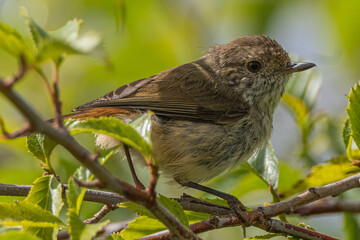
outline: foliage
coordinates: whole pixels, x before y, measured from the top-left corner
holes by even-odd
[[[207,185],[244,198],[259,192],[274,202],[290,197],[311,187],[325,185],[359,172],[359,167],[353,164],[353,160],[358,158],[358,150],[353,148],[353,140],[358,148],[360,144],[360,88],[357,83],[348,96],[349,104],[347,109],[348,117],[343,126],[343,141],[348,154],[337,156],[321,164],[316,160],[319,153],[314,155],[315,143],[320,140],[313,135],[332,135],[328,132],[316,132],[319,125],[330,118],[327,114],[319,113],[314,110],[322,77],[315,72],[298,75],[296,79],[292,79],[283,98],[288,110],[293,116],[300,134],[299,152],[295,159],[303,159],[304,166],[309,167],[307,174],[290,186],[287,182],[281,182],[281,173],[282,169],[290,175],[302,176],[305,170],[278,159],[270,142],[246,163],[211,181]],[[0,202],[0,223],[4,229],[0,234],[0,239],[55,239],[60,229],[69,233],[72,239],[89,239],[110,222],[109,220],[90,225],[83,223],[82,209],[86,188],[78,186],[74,178],[87,183],[95,178],[90,171],[82,166],[78,167],[71,178],[67,179],[66,204],[63,198],[64,188],[56,176],[57,170],[56,164],[60,150],[56,149],[57,144],[48,137],[40,134],[33,134],[27,138],[27,149],[39,160],[47,175],[36,178],[26,199],[12,203]],[[46,79],[46,62],[52,62],[56,69],[65,68],[68,56],[75,55],[91,56],[107,61],[100,35],[94,32],[81,33],[80,28],[83,22],[77,19],[69,21],[63,26],[53,31],[46,31],[30,17],[23,8],[22,13],[25,17],[33,45],[25,35],[0,21],[0,49],[16,58],[23,57],[28,65],[32,66],[36,72]],[[154,115],[150,112],[142,115],[128,125],[115,118],[88,119],[84,121],[68,120],[64,124],[70,134],[91,133],[106,134],[139,151],[149,163],[157,164],[152,148],[150,134],[151,120]],[[167,229],[146,207],[132,202],[125,202],[118,206],[138,214],[124,231],[107,237],[107,239],[135,239]],[[177,202],[159,193],[157,199],[164,206],[186,226],[210,218],[209,214],[183,210]],[[348,239],[357,239],[360,233],[358,221],[354,214],[344,214],[344,228]],[[119,146],[107,151],[100,151],[98,161],[102,164],[111,163],[111,158]],[[166,52],[173,64],[177,64],[175,52],[163,50],[168,43],[165,38],[156,49]],[[247,239],[269,239],[280,236],[277,234],[264,234]],[[122,68],[124,72],[131,71],[130,77],[136,77],[137,67],[129,66]],[[139,11],[134,2],[129,8],[129,21],[134,18],[132,7]],[[222,199],[202,199],[210,202],[225,205]],[[154,63],[144,66],[144,73],[153,67],[157,61],[155,57]],[[250,10],[259,9],[258,5],[248,4],[245,9]],[[125,65],[136,58],[132,53],[128,55]],[[335,15],[339,17],[339,13],[335,8],[331,8]],[[349,53],[353,52],[350,44],[347,49]],[[266,26],[258,24],[256,28],[261,29]],[[263,13],[263,18],[268,19],[269,15]],[[275,9],[278,2],[270,5]],[[65,213],[66,217],[60,215],[61,211]],[[121,4],[122,11],[126,6]],[[279,166],[279,160],[284,167]],[[295,176],[285,176],[289,179]],[[79,70],[74,67],[74,72]]]

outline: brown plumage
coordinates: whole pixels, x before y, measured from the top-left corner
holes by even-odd
[[[162,72],[154,76],[136,81],[115,90],[98,99],[76,108],[67,118],[78,118],[82,119],[90,117],[115,116],[127,122],[142,112],[150,110],[155,113],[151,134],[154,150],[161,170],[179,181],[191,181],[198,182],[209,179],[218,175],[230,167],[245,161],[266,143],[271,134],[273,113],[280,100],[291,73],[306,70],[316,65],[309,63],[292,64],[288,55],[276,41],[268,37],[260,35],[242,37],[227,44],[212,47],[206,55],[195,61]],[[97,144],[102,147],[111,147],[120,143],[110,137],[99,135],[97,139]]]

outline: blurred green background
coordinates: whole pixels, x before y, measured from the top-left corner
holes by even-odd
[[[18,29],[21,33],[30,38],[24,19],[19,14],[19,7],[23,6],[27,8],[31,17],[41,26],[47,30],[54,30],[62,26],[69,20],[76,18],[84,20],[82,31],[95,31],[101,34],[109,63],[82,56],[70,56],[60,70],[60,87],[64,113],[68,113],[75,107],[103,95],[113,89],[135,80],[157,74],[161,71],[196,59],[205,54],[209,46],[226,43],[240,36],[259,33],[274,37],[293,57],[307,60],[317,64],[317,71],[322,80],[322,84],[314,111],[327,112],[329,121],[323,123],[323,128],[333,126],[337,134],[345,117],[345,108],[347,101],[345,95],[360,77],[360,1],[315,1],[257,0],[253,1],[225,0],[143,0],[115,1],[77,0],[0,0],[0,21]],[[281,105],[275,113],[272,141],[275,151],[283,164],[279,186],[285,183],[286,174],[294,176],[292,180],[304,175],[307,171],[300,162],[297,151],[300,140],[298,132],[292,117]],[[0,183],[31,184],[33,180],[43,173],[38,163],[26,150],[24,138],[0,143]],[[15,88],[46,118],[53,117],[53,111],[42,81],[35,73],[31,73]],[[342,217],[337,215],[326,215],[318,217],[312,217],[304,220],[317,230],[340,238],[344,238]],[[272,199],[264,184],[261,190],[251,191],[252,187],[258,179],[250,177],[243,180],[242,188],[244,192],[241,200],[247,205],[256,206]],[[58,147],[54,154],[55,169],[65,182],[77,165],[70,155]],[[4,118],[8,130],[15,131],[24,122],[22,117],[0,94],[0,116]],[[324,161],[342,152],[343,147],[334,150],[331,137],[327,135],[317,137],[315,152],[319,157],[318,162]],[[16,59],[0,50],[0,76],[7,76],[16,72]],[[207,239],[241,238],[241,227],[207,233],[203,236]],[[163,178],[158,190],[167,196],[177,196],[185,190],[176,187]],[[117,174],[126,179],[130,180],[126,165],[114,159],[110,164]],[[96,204],[89,204],[82,213],[84,218],[91,217],[100,206]],[[117,220],[128,218],[130,213],[119,210],[110,214],[110,218]],[[94,148],[92,136],[80,136],[79,140],[90,149]],[[52,66],[48,63],[44,69],[50,75]],[[0,201],[10,201],[16,198],[0,197]],[[145,180],[147,176],[146,170],[139,170]]]

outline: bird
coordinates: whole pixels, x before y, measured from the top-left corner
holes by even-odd
[[[317,66],[313,63],[307,62],[298,63],[292,62],[288,54],[276,40],[264,35],[250,35],[238,38],[228,43],[212,46],[205,55],[194,61],[161,72],[156,75],[135,81],[114,90],[101,97],[75,108],[66,118],[79,119],[106,117],[115,117],[127,123],[147,111],[153,112],[151,131],[151,139],[154,152],[161,174],[174,179],[183,186],[193,187],[213,193],[218,196],[223,197],[228,195],[217,190],[211,191],[206,187],[199,184],[219,175],[227,170],[247,161],[251,156],[264,147],[271,135],[273,127],[273,114],[284,93],[286,85],[293,73],[300,72]],[[106,135],[96,134],[96,144],[101,148],[111,148],[122,143]]]

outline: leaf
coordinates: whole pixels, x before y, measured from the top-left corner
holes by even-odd
[[[151,145],[143,139],[135,129],[129,125],[116,118],[112,117],[102,117],[97,119],[91,118],[84,121],[76,120],[69,120],[64,124],[68,129],[72,135],[83,133],[96,133],[105,134],[114,138],[124,143],[125,144],[138,150],[147,158],[154,156]]]
[[[326,163],[322,164],[318,164],[310,169],[310,173],[303,179],[297,182],[289,189],[281,193],[280,196],[283,199],[287,198],[295,194],[306,190],[311,187],[322,186],[339,180],[350,176],[358,172],[360,172],[360,168],[351,164],[351,163],[346,156],[340,156],[330,160]]]
[[[87,55],[94,52],[100,45],[101,41],[101,36],[94,32],[88,32],[81,35],[79,34],[80,26],[83,22],[80,20],[74,19],[62,27],[52,32],[48,32],[43,29],[25,13],[24,15],[27,19],[27,24],[37,49],[38,50],[37,59],[40,63],[50,59],[54,61],[58,68],[66,55],[77,54]]]
[[[189,222],[191,224],[205,220],[209,219],[211,216],[210,214],[198,212],[190,211],[184,211]]]
[[[50,211],[54,215],[58,217],[61,209],[64,204],[62,200],[62,189],[61,185],[57,179],[52,175],[50,176],[44,176],[39,178],[35,180],[28,195],[25,200],[25,201],[30,203],[39,205],[43,209]]]
[[[26,232],[14,231],[10,231],[0,235],[0,240],[7,240],[11,239],[12,240],[39,240],[41,239],[37,237]]]
[[[166,229],[165,225],[164,225],[159,221],[155,219],[150,218],[146,216],[142,216],[135,218],[134,221],[133,221],[129,223],[127,228],[120,232],[120,236],[124,239],[137,239]]]
[[[145,141],[150,145],[152,144],[151,141],[151,128],[153,113],[149,112],[142,114],[138,117],[132,120],[129,124],[130,125],[134,128]]]
[[[178,203],[174,200],[168,198],[160,194],[159,193],[158,201],[163,205],[180,220],[181,223],[186,226],[189,227],[189,223],[184,211],[180,204]]]
[[[125,208],[131,211],[138,213],[140,215],[146,216],[150,218],[155,218],[155,216],[147,209],[143,206],[139,204],[132,202],[128,201],[130,202],[125,202],[118,204],[118,207]]]
[[[359,84],[356,84],[354,88],[352,88],[348,97],[349,101],[349,106],[348,104],[347,110],[349,117],[350,124],[351,128],[352,136],[358,148],[360,148],[360,89]]]
[[[30,152],[38,159],[42,161],[45,166],[46,166],[45,169],[52,173],[54,173],[54,171],[51,165],[50,160],[50,156],[53,150],[57,145],[58,144],[45,135],[39,133],[28,136],[27,137],[27,147]]]
[[[355,239],[360,239],[360,225],[358,219],[356,215],[352,213],[344,213],[344,222],[343,222],[346,235],[346,239],[350,239],[348,240]]]
[[[18,201],[14,203],[0,202],[0,221],[16,221],[20,223],[21,221],[25,221],[37,223],[48,223],[53,224],[59,227],[64,225],[62,221],[58,217],[54,216],[51,212],[43,209],[38,205],[23,201]]]
[[[99,231],[107,224],[109,223],[109,221],[101,222],[102,223],[89,224],[85,224],[80,220],[78,215],[74,209],[69,209],[68,213],[69,221],[69,231],[72,240],[85,240],[92,239],[96,234]]]
[[[66,192],[67,201],[69,206],[69,210],[72,209],[78,214],[79,214],[82,203],[83,198],[85,194],[85,191],[86,189],[77,185],[77,184],[73,178],[70,178],[68,184],[68,188]]]
[[[261,178],[267,185],[272,185],[273,189],[277,189],[279,177],[278,159],[276,158],[274,150],[270,142],[269,140],[266,145],[266,147],[259,151],[259,152],[256,157],[252,156],[244,166],[249,168],[250,170],[251,171]]]
[[[0,23],[0,48],[4,50],[10,54],[16,57],[24,56],[28,63],[32,62],[34,59],[34,57],[30,49],[19,32],[7,25],[1,22]]]
[[[107,240],[124,240],[123,237],[121,237],[119,233],[114,233],[112,234],[107,236],[106,239]]]
[[[350,122],[349,118],[347,118],[344,124],[343,131],[342,130],[343,139],[346,149],[349,145],[349,142],[351,134]]]

